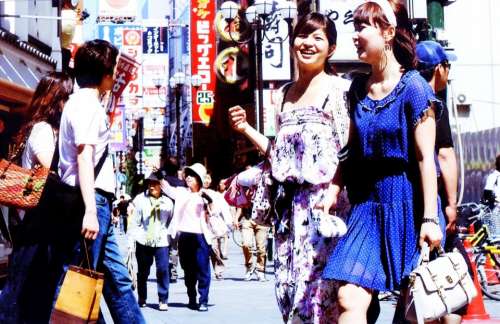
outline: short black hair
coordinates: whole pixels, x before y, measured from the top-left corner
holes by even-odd
[[[77,51],[75,55],[74,74],[78,85],[83,88],[99,86],[106,75],[113,75],[117,57],[119,52],[117,48],[109,42],[104,40],[96,39],[84,43]]]
[[[435,66],[429,67],[423,65],[419,63],[417,65],[417,69],[422,77],[429,83],[434,75],[435,70]]]

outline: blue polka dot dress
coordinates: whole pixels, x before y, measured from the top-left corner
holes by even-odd
[[[415,156],[414,129],[434,102],[437,115],[442,107],[427,82],[413,69],[403,74],[399,82],[391,93],[381,100],[373,100],[368,97],[366,90],[367,75],[354,80],[350,91],[351,103],[351,116],[355,131],[349,147],[349,157],[345,164],[343,176],[345,180],[352,208],[347,221],[348,231],[341,239],[329,258],[323,274],[324,279],[334,279],[349,282],[366,288],[382,291],[399,289],[403,278],[409,275],[415,266],[419,257],[418,238],[423,210],[423,201],[418,164]],[[443,225],[445,220],[439,206],[437,212]]]

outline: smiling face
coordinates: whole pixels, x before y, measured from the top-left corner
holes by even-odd
[[[328,58],[333,52],[335,48],[335,44],[330,46],[325,31],[322,29],[317,29],[312,32],[307,34],[305,33],[300,33],[294,38],[293,49],[298,66],[307,66],[309,69],[314,68],[324,69],[325,64]]]
[[[381,56],[383,52],[386,41],[384,37],[383,33],[380,28],[371,25],[367,23],[354,24],[355,32],[353,37],[353,41],[356,48],[358,56],[360,60],[369,64],[372,64],[379,61]]]
[[[295,27],[292,36],[292,43],[293,45],[291,50],[299,68],[308,71],[321,69],[330,74],[335,74],[333,67],[327,62],[328,58],[332,55],[335,49],[337,38],[337,33],[335,23],[326,16],[320,13],[312,12],[300,18]]]

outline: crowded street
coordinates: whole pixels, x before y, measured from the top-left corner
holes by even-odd
[[[0,324],[114,323],[119,324],[423,324],[500,323],[500,45],[500,0],[0,0]]]

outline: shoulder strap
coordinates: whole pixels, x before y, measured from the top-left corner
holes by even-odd
[[[293,83],[294,82],[290,82],[286,84],[285,85],[283,89],[283,95],[281,105],[280,112],[283,112],[284,105],[286,97],[287,94]]]
[[[329,100],[330,95],[328,94],[325,98],[321,108],[321,110],[324,110]]]
[[[59,146],[58,148],[59,136],[56,141],[56,143],[53,157],[50,168],[50,171],[57,173],[57,169],[59,161]],[[95,180],[100,172],[103,165],[108,154],[108,145],[106,145],[105,151],[104,151],[97,164],[94,168],[94,180]]]
[[[10,232],[5,219],[3,215],[3,212],[1,208],[0,209],[0,233],[8,242],[12,244],[12,238],[10,234]]]

